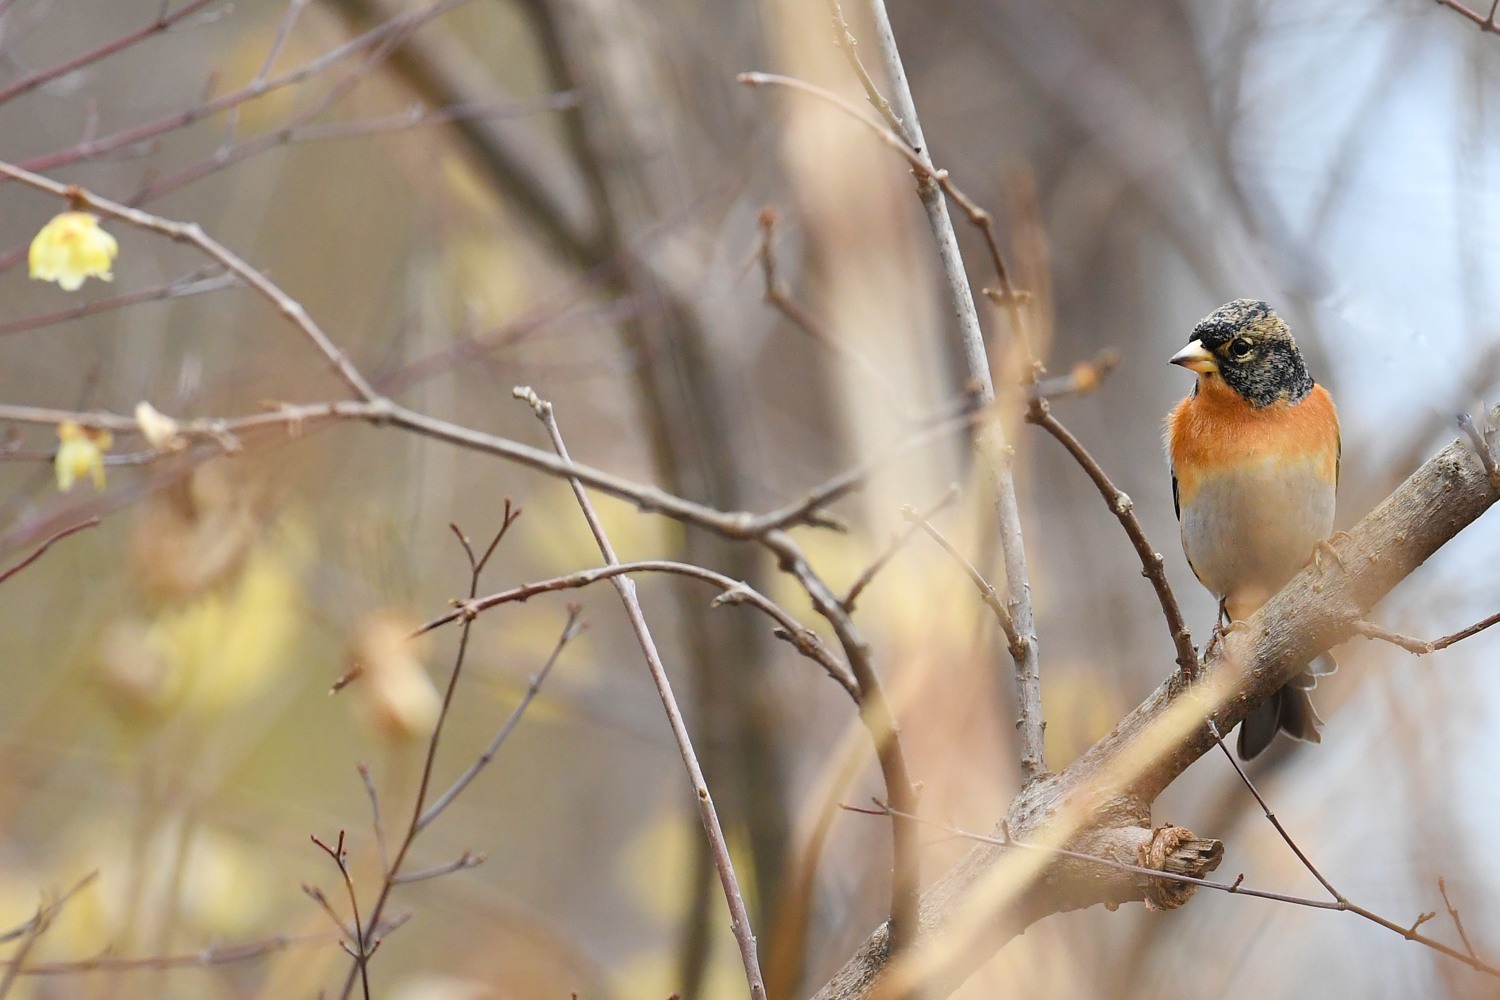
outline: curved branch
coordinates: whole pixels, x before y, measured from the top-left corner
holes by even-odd
[[[1216,744],[1205,718],[1226,732],[1317,655],[1358,634],[1369,611],[1408,575],[1500,499],[1479,459],[1465,442],[1455,441],[1421,467],[1350,531],[1340,550],[1343,568],[1306,568],[1240,628],[1228,634],[1217,655],[1207,660],[1196,682],[1188,686],[1176,672],[1110,732],[1064,771],[1028,786],[1012,804],[1002,830],[1029,843],[1084,851],[1106,831],[1150,826],[1150,803],[1188,767]],[[1064,892],[1054,884],[1055,862],[1040,853],[987,844],[975,849],[923,896],[923,929],[948,931],[911,960],[892,967],[884,927],[878,929],[817,996],[821,1000],[846,1000],[919,982],[935,991],[958,983],[997,949],[1042,916],[1108,901],[1073,882]],[[1499,407],[1490,414],[1492,422],[1500,421]]]

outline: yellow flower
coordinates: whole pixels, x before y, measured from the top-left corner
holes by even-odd
[[[105,477],[103,453],[112,446],[112,435],[109,431],[85,428],[70,420],[58,425],[58,435],[61,442],[55,455],[55,468],[59,490],[65,492],[69,491],[77,480],[85,475],[91,477],[96,489],[102,491],[105,487]]]
[[[77,291],[88,277],[93,276],[105,281],[112,281],[110,267],[118,252],[118,244],[114,237],[100,228],[98,217],[86,212],[69,211],[57,215],[41,229],[31,243],[29,257],[31,278],[57,282],[65,291]]]
[[[170,452],[179,450],[187,445],[187,440],[181,432],[177,421],[155,409],[149,402],[142,401],[135,407],[135,415],[138,427],[149,444],[158,451]]]

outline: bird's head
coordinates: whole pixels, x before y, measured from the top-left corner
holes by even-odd
[[[1187,346],[1172,357],[1169,361],[1199,373],[1199,384],[1211,387],[1216,379],[1254,407],[1263,408],[1281,400],[1294,404],[1306,397],[1314,385],[1285,321],[1264,302],[1250,299],[1237,299],[1219,307],[1198,323]]]

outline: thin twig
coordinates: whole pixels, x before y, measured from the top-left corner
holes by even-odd
[[[576,605],[569,605],[567,620],[551,652],[541,668],[531,680],[523,696],[488,746],[444,793],[437,797],[421,816],[416,825],[418,833],[430,825],[494,758],[505,741],[518,724],[541,687],[566,645],[585,629],[580,622],[581,608]]]
[[[130,958],[113,955],[101,955],[85,959],[33,963],[20,970],[19,975],[35,977],[46,976],[73,976],[93,972],[108,972],[115,973],[162,970],[180,968],[208,968],[238,963],[268,956],[294,946],[323,943],[331,936],[328,932],[291,936],[286,935],[238,945],[216,946],[189,952]],[[0,965],[13,963],[14,959],[0,959]]]
[[[413,634],[418,635],[503,604],[524,602],[537,594],[584,587],[605,580],[636,573],[667,573],[701,580],[721,589],[713,604],[746,603],[762,611],[776,623],[779,637],[785,638],[801,653],[816,662],[857,701],[857,685],[847,666],[840,661],[813,630],[804,625],[777,604],[744,583],[698,565],[665,560],[643,560],[578,571],[561,576],[520,585],[485,597],[457,603],[456,609],[421,625]]]
[[[1191,682],[1196,676],[1199,661],[1185,619],[1165,573],[1163,557],[1151,544],[1128,496],[1117,488],[1086,448],[1051,413],[1046,398],[1033,398],[1027,412],[1027,420],[1045,430],[1058,440],[1090,478],[1111,511],[1120,522],[1135,549],[1142,566],[1142,573],[1150,582],[1156,595],[1174,644],[1179,671],[1184,680]]]
[[[1500,0],[1493,0],[1491,9],[1488,15],[1483,15],[1470,8],[1458,0],[1435,0],[1439,5],[1454,11],[1473,23],[1484,33],[1500,33],[1500,24],[1497,24],[1497,11],[1500,11]]]
[[[1491,486],[1500,492],[1500,471],[1495,454],[1496,430],[1489,426],[1487,417],[1482,413],[1477,423],[1469,413],[1459,414],[1457,423],[1469,438],[1475,449],[1485,470]]]
[[[906,520],[924,532],[960,566],[979,591],[983,602],[990,608],[1002,630],[1013,655],[1018,655],[1017,645],[1024,643],[1017,632],[1009,610],[993,585],[989,583],[975,566],[923,515],[907,504],[900,509]]]
[[[1444,649],[1488,629],[1500,622],[1500,612],[1459,631],[1435,640],[1428,641],[1388,630],[1372,622],[1361,620],[1354,624],[1354,632],[1367,638],[1388,642],[1420,656]]]
[[[340,997],[348,998],[357,977],[368,993],[368,961],[379,941],[376,931],[401,871],[402,866],[422,828],[422,818],[434,771],[437,753],[465,662],[470,640],[473,615],[463,616],[458,648],[424,757],[422,771],[410,816],[396,853],[383,873],[382,884],[369,914],[368,927],[359,929],[360,950],[347,976]],[[477,557],[470,541],[456,525],[449,525],[466,555],[470,567],[469,600],[477,596],[480,578],[487,563],[521,514],[508,497],[504,502],[501,524],[481,557]],[[366,941],[374,941],[373,947],[366,947]]]
[[[857,599],[885,566],[921,529],[921,525],[906,518],[910,522],[904,530],[896,534],[886,548],[856,579],[840,603],[846,613],[853,613]],[[956,500],[960,494],[957,484],[951,484],[941,497],[925,510],[918,512],[918,517],[924,521],[929,519]],[[902,507],[903,515],[907,508]]]
[[[1210,718],[1206,724],[1216,744],[1234,768],[1241,781],[1260,806],[1266,818],[1303,866],[1341,906],[1347,907],[1348,901],[1331,883],[1311,861],[1277,818],[1236,757],[1227,747],[1215,722]]]
[[[372,915],[371,933],[367,934],[359,912],[358,897],[349,866],[345,846],[345,831],[340,830],[334,846],[327,844],[315,835],[311,836],[311,841],[332,859],[340,873],[351,908],[351,915],[354,944],[353,949],[345,942],[345,950],[355,957],[355,963],[365,1000],[370,1000],[371,996],[368,972],[368,962],[379,942],[373,940],[373,929],[378,916]],[[315,898],[324,903],[331,915],[335,915],[320,891]]]
[[[357,768],[371,806],[373,831],[375,838],[382,872],[388,872],[390,868],[388,853],[382,820],[378,793],[367,764],[359,763]],[[342,678],[343,683],[336,682],[333,688],[334,693],[339,690],[348,682]],[[347,679],[353,679],[347,675]]]
[[[3,975],[0,975],[0,1000],[7,996],[19,975],[25,971],[26,962],[33,948],[74,895],[94,881],[98,872],[91,872],[64,893],[54,899],[46,898],[45,894],[32,919],[20,928],[16,936],[20,937],[21,943],[14,954],[6,961]]]
[[[692,786],[701,821],[709,841],[731,918],[731,929],[737,942],[752,1000],[765,1000],[765,989],[757,952],[756,939],[717,812],[663,664],[638,599],[634,581],[623,575],[612,579],[642,650]],[[575,497],[606,564],[618,565],[619,561],[582,482],[575,477],[569,479]],[[514,394],[528,403],[545,427],[559,457],[566,461],[570,459],[550,403],[542,400],[530,388],[516,388]]]
[[[216,267],[208,266],[171,282],[90,302],[40,315],[28,316],[0,323],[0,336],[38,329],[141,303],[186,297],[233,287],[239,281],[235,276],[222,272]]]
[[[1448,913],[1465,948],[1470,957],[1477,959],[1477,955],[1464,926],[1460,913],[1451,901],[1448,895],[1445,879],[1440,876],[1437,881],[1438,888]]]
[[[184,6],[169,14],[164,10],[153,22],[103,44],[92,50],[76,55],[53,67],[27,75],[0,89],[0,105],[63,76],[70,74],[141,42],[153,35],[162,33],[209,4],[213,0],[190,0]]]
[[[444,876],[459,871],[476,867],[484,863],[487,858],[485,854],[478,854],[465,850],[460,857],[451,862],[418,871],[393,876],[393,882],[398,885],[414,883]]]
[[[0,584],[4,583],[12,577],[29,566],[37,560],[55,543],[71,535],[97,526],[101,523],[99,517],[95,516],[84,521],[58,531],[46,540],[28,556],[19,563],[0,573]]]
[[[763,298],[789,321],[816,343],[849,362],[879,388],[887,400],[900,400],[902,395],[880,369],[865,355],[837,336],[797,301],[785,284],[779,279],[773,241],[776,211],[769,205],[762,208],[759,219],[761,238],[757,253],[761,266],[764,287]]]
[[[1121,359],[1118,351],[1111,348],[1101,351],[1092,358],[1079,362],[1065,375],[1039,379],[1029,386],[1030,397],[1053,401],[1062,397],[1087,395],[1095,391],[1120,363]]]
[[[838,0],[826,0],[832,20],[836,43],[844,53],[866,93],[866,98],[893,130],[904,134],[903,124],[889,102],[881,92],[857,53],[857,42],[844,16]]]

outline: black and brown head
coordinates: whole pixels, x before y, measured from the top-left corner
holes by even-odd
[[[1282,400],[1294,404],[1306,397],[1314,385],[1285,321],[1264,302],[1250,299],[1238,299],[1221,306],[1198,323],[1188,345],[1170,360],[1211,379],[1218,378],[1253,406],[1262,408]]]

